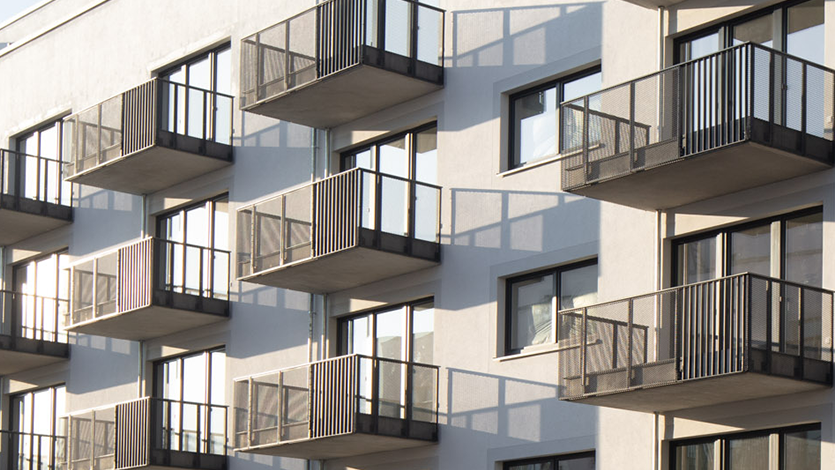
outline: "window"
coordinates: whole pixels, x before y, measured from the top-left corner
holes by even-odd
[[[19,320],[19,336],[26,338],[53,341],[66,341],[66,334],[63,329],[68,313],[69,290],[68,267],[68,257],[66,251],[40,257],[14,266],[13,271],[14,299],[14,310]]]
[[[159,74],[160,78],[169,83],[163,90],[163,99],[168,112],[163,114],[163,129],[176,133],[213,141],[223,144],[230,144],[231,134],[227,132],[231,127],[232,106],[231,65],[231,47],[227,44],[168,69]]]
[[[63,422],[59,418],[65,414],[66,392],[65,386],[61,385],[12,395],[10,399],[11,418],[10,423],[14,441],[10,458],[13,463],[13,470],[40,468],[51,468],[55,466],[58,453],[61,449],[57,448],[55,436],[64,436]]]
[[[584,453],[545,457],[507,462],[504,463],[503,470],[595,470],[595,456],[594,452],[586,452]]]
[[[434,301],[430,299],[379,310],[340,320],[339,351],[341,355],[356,354],[393,360],[379,362],[379,416],[405,419],[408,399],[405,395],[407,377],[402,362],[413,362],[432,365],[434,357]],[[412,419],[428,421],[434,415],[436,382],[434,370],[415,367],[412,371]],[[360,367],[360,385],[361,389],[360,413],[371,414],[373,391],[373,371],[367,367]]]
[[[722,49],[747,42],[751,42],[782,51],[820,64],[824,64],[824,0],[808,0],[801,2],[790,2],[727,22],[718,26],[677,39],[675,51],[677,63],[695,59],[709,55]]]
[[[597,301],[598,273],[597,260],[590,260],[508,279],[506,283],[506,341],[505,350],[508,354],[521,352],[526,347],[556,342],[556,337],[552,326],[557,311],[591,305]]]
[[[370,229],[378,227],[385,233],[407,236],[411,233],[410,226],[414,224],[414,238],[434,242],[438,241],[438,208],[440,193],[437,187],[437,125],[433,123],[341,154],[341,170],[346,171],[356,167],[380,173],[378,185],[373,184],[373,179],[363,178],[363,196],[362,227]],[[380,200],[381,209],[375,212],[373,201],[378,196]],[[410,220],[410,212],[413,212],[414,221]],[[418,182],[412,186],[411,181]]]
[[[157,229],[158,237],[166,241],[165,248],[164,289],[180,293],[225,299],[228,293],[229,255],[228,224],[228,196],[224,195],[219,197],[164,214],[157,217]]]
[[[818,287],[822,284],[822,259],[823,227],[822,212],[819,207],[809,210],[793,213],[674,241],[674,281],[676,285],[690,284],[724,276],[748,272]]]
[[[71,185],[62,181],[62,169],[59,162],[62,160],[61,153],[62,126],[61,119],[44,125],[15,139],[15,150],[21,155],[14,163],[10,161],[5,164],[3,186],[7,188],[4,192],[10,194],[16,194],[16,182],[11,178],[17,178],[20,184],[19,195],[25,198],[58,204],[69,205],[71,196]]]
[[[225,445],[225,415],[222,408],[210,405],[225,405],[225,348],[219,348],[156,362],[154,372],[155,398],[162,399],[162,443],[165,449],[180,451],[208,453],[222,453]]]
[[[821,466],[820,446],[821,438],[820,424],[780,429],[761,431],[706,438],[692,439],[671,443],[671,469],[678,470],[757,470],[771,468],[777,468],[781,470],[819,470]]]
[[[510,96],[509,163],[507,168],[512,169],[545,158],[557,155],[559,147],[559,124],[558,120],[559,104],[597,91],[601,88],[601,72],[599,67],[563,79],[546,83]]]

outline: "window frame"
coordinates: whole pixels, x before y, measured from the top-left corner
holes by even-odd
[[[46,391],[50,391],[51,420],[50,427],[50,435],[57,436],[59,429],[61,414],[56,408],[57,398],[57,392],[60,387],[64,389],[65,404],[66,402],[66,383],[61,383],[53,385],[40,387],[14,393],[8,395],[9,410],[8,429],[14,432],[23,433],[19,414],[16,409],[16,402],[25,396],[30,395],[34,396],[35,393]],[[33,428],[35,413],[31,411],[29,427]],[[62,412],[66,413],[67,409]],[[34,398],[31,402],[34,403]],[[28,432],[33,434],[33,431]]]
[[[231,42],[227,42],[220,45],[189,57],[188,58],[174,63],[159,71],[156,76],[164,80],[170,80],[170,76],[179,71],[184,71],[184,85],[190,86],[190,71],[192,65],[205,59],[208,59],[210,64],[210,84],[209,91],[217,92],[218,74],[217,58],[220,53],[227,51],[232,52]]]
[[[224,200],[229,204],[229,193],[224,193],[219,195],[191,203],[178,208],[155,214],[156,230],[157,237],[164,240],[189,245],[186,241],[188,239],[186,219],[186,214],[191,210],[202,207],[206,208],[208,217],[207,232],[209,243],[203,248],[228,250],[231,248],[218,248],[215,246],[216,226],[216,220],[215,215],[217,203]],[[178,215],[182,218],[183,241],[169,239],[164,232],[165,221]],[[227,219],[231,215],[227,209]]]
[[[598,266],[598,292],[599,290],[599,261],[597,257],[568,263],[553,267],[506,278],[504,282],[505,288],[504,343],[504,356],[523,353],[526,349],[540,347],[544,345],[529,345],[518,348],[512,348],[514,311],[512,290],[514,284],[532,279],[549,275],[554,275],[554,298],[557,303],[551,319],[552,335],[555,345],[557,340],[555,326],[556,314],[561,311],[559,303],[561,288],[560,278],[563,273],[577,269],[593,266]]]
[[[508,112],[509,117],[506,130],[508,138],[506,165],[506,171],[514,170],[538,163],[560,155],[561,151],[559,128],[561,124],[560,105],[565,97],[564,88],[566,84],[602,72],[602,66],[598,64],[558,78],[549,80],[508,94]],[[556,88],[556,128],[554,129],[555,137],[558,137],[556,144],[556,150],[554,154],[542,157],[522,163],[516,163],[517,153],[516,144],[519,139],[516,133],[516,114],[515,101],[552,88]]]
[[[349,148],[339,153],[339,171],[344,172],[358,167],[354,164],[354,166],[349,166],[350,160],[359,154],[369,150],[372,152],[373,164],[372,172],[373,171],[383,174],[387,174],[379,170],[379,153],[378,148],[385,145],[403,138],[406,143],[406,149],[409,160],[406,179],[413,181],[417,181],[416,177],[417,153],[416,136],[421,133],[434,128],[437,136],[439,131],[437,121],[433,121],[428,123],[394,134],[356,146]],[[434,181],[427,184],[435,185]],[[439,147],[436,144],[436,153]],[[397,175],[390,175],[397,177]]]
[[[591,451],[586,451],[567,454],[563,454],[540,457],[535,457],[502,462],[502,470],[511,470],[511,467],[524,465],[547,464],[552,464],[551,468],[555,470],[559,468],[558,464],[562,461],[579,459],[590,457],[596,461],[596,450],[589,450]]]
[[[216,405],[225,406],[226,403],[213,403],[212,383],[213,379],[212,372],[213,368],[211,359],[212,353],[223,352],[225,362],[227,349],[226,344],[198,351],[192,351],[172,356],[157,359],[152,362],[153,374],[152,398],[170,400],[176,402],[184,402],[183,395],[185,389],[184,384],[185,377],[183,365],[185,360],[192,357],[205,356],[206,372],[204,383],[206,394],[200,403],[204,405]],[[164,398],[163,380],[163,364],[174,362],[175,360],[178,364],[179,376],[179,397],[175,399],[173,398]],[[223,379],[224,388],[223,392],[224,402],[228,402],[225,387],[225,376]]]

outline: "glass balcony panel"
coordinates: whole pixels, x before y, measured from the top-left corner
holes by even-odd
[[[402,0],[389,0],[385,2],[386,7],[385,16],[386,20],[385,29],[385,50],[389,52],[409,57],[411,49],[410,37],[412,10],[412,3]]]

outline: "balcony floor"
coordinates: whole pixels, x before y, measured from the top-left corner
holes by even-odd
[[[231,164],[231,146],[204,141],[200,139],[160,132],[163,141],[168,142],[164,145],[155,145],[96,166],[67,178],[68,181],[100,188],[140,195],[152,193],[216,170]],[[202,151],[200,146],[207,146]]]
[[[637,169],[629,172],[629,154],[621,154],[593,164],[601,172],[611,173],[616,176],[567,190],[573,193],[596,199],[647,210],[667,209],[788,179],[832,168],[832,164],[820,159],[802,156],[793,151],[781,150],[777,145],[762,142],[767,139],[757,138],[703,152],[654,167],[649,163],[644,164],[647,169]],[[800,147],[801,136],[799,132],[783,129],[774,134],[785,136],[780,140],[791,142]],[[809,148],[827,145],[824,140],[806,135]],[[645,153],[651,154],[652,146]]]
[[[6,335],[0,335],[0,377],[25,370],[32,369],[63,361],[69,359],[69,344],[55,342],[13,337]]]
[[[0,245],[5,246],[58,228],[71,223],[73,219],[71,207],[23,198],[17,198],[3,194],[0,198]]]
[[[124,312],[111,314],[95,319],[79,323],[66,328],[69,331],[86,334],[137,341],[161,337],[228,319],[228,313],[221,313],[224,304],[228,310],[228,302],[212,299],[201,299],[204,305],[212,304],[211,310],[217,313],[206,313],[199,311],[189,310],[158,305],[154,305]],[[195,297],[181,294],[173,297]]]

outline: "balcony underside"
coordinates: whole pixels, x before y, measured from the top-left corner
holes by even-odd
[[[776,353],[769,354],[761,350],[756,352],[749,371],[676,381],[674,362],[647,365],[633,370],[633,378],[651,374],[654,380],[666,374],[672,379],[665,384],[631,388],[627,390],[604,391],[579,397],[562,398],[568,401],[585,404],[644,412],[667,412],[753,399],[822,390],[832,387],[831,363],[807,359],[804,363],[803,379],[789,377],[799,375],[800,358]],[[588,375],[587,381],[599,390],[605,390],[607,383],[624,383],[627,371],[622,368]],[[766,367],[763,359],[770,355],[772,362],[770,374],[765,372]],[[572,381],[579,384],[580,377],[566,379],[567,388]]]
[[[761,138],[770,131],[763,121],[755,121],[753,138],[731,145],[710,150],[654,167],[652,160],[657,156],[664,160],[671,151],[678,151],[677,143],[663,143],[636,151],[640,160],[633,170],[629,169],[629,155],[625,153],[590,163],[590,179],[601,181],[566,190],[573,193],[596,199],[647,210],[667,209],[832,168],[831,160],[832,142],[785,128],[775,126],[770,130],[771,138]]]
[[[72,325],[66,329],[73,332],[121,339],[138,341],[156,338],[218,322],[228,319],[228,302],[223,300],[202,298],[190,295],[156,291],[152,305],[124,312],[116,313]]]
[[[441,89],[443,85],[443,68],[435,65],[418,62],[414,73],[409,74],[410,62],[408,58],[382,51],[384,66],[375,66],[381,53],[378,49],[365,47],[366,54],[362,63],[286,91],[277,91],[274,95],[242,108],[249,112],[317,128],[331,128]]]
[[[375,419],[368,415],[358,415],[358,427],[369,429],[369,432],[357,432],[312,439],[301,439],[284,443],[237,450],[242,452],[314,460],[341,458],[374,453],[408,449],[437,443],[437,425],[431,423],[408,421],[400,419],[386,418],[378,418],[379,426],[376,433],[370,432],[370,426]],[[408,435],[409,437],[395,437],[395,435]]]
[[[158,144],[117,158],[66,178],[68,181],[100,188],[140,195],[158,191],[222,168],[232,163],[232,146],[191,137],[159,131]]]
[[[73,218],[71,207],[45,202],[5,195],[1,195],[0,200],[0,245],[5,246],[55,229],[71,223]]]
[[[32,369],[67,360],[69,356],[69,344],[23,338],[16,338],[6,335],[0,335],[0,377],[25,370]]]
[[[364,242],[359,246],[336,252],[331,254],[265,270],[238,279],[244,281],[276,287],[317,294],[329,293],[343,290],[435,266],[440,262],[440,244],[411,239],[411,256],[405,254],[405,243],[410,241],[404,237],[383,234],[383,245],[389,245],[390,251],[373,248]]]
[[[680,3],[685,0],[622,0],[628,3],[655,10],[659,7],[669,7]]]

